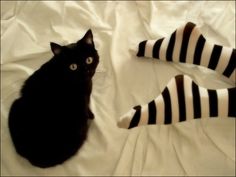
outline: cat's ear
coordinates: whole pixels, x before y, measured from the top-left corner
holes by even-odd
[[[89,29],[81,40],[87,44],[92,45],[94,45],[93,36],[91,29]]]
[[[59,45],[55,43],[51,42],[50,43],[51,49],[54,55],[59,55],[60,54],[62,50],[62,46]]]

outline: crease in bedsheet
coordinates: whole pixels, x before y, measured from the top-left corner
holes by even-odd
[[[144,141],[142,145],[143,145],[143,149],[142,152],[143,156],[142,157],[142,162],[141,173],[142,175],[145,167],[144,165],[147,163],[147,155],[149,140],[148,131],[148,127],[144,127],[145,135]]]
[[[1,2],[1,22],[10,21],[15,18],[15,16],[16,6],[14,2],[9,2],[11,3],[4,1],[6,2],[2,1]],[[11,5],[12,5],[10,9],[9,6]]]
[[[138,131],[138,134],[135,142],[134,149],[133,154],[132,152],[133,157],[132,158],[132,163],[133,161],[131,168],[131,175],[139,175],[139,177],[142,173],[141,169],[143,165],[141,158],[142,160],[143,158],[143,154],[142,154],[138,152],[140,147],[142,148],[143,144],[142,144],[143,142],[138,141],[142,138],[140,138],[143,134],[144,129],[140,128],[142,129]],[[137,158],[136,154],[139,154],[138,158]],[[141,151],[143,152],[142,149]]]
[[[120,84],[119,83],[119,67],[121,66],[119,62],[119,56],[120,56],[117,50],[118,48],[119,50],[119,44],[116,42],[119,41],[119,30],[116,29],[120,28],[120,24],[121,22],[119,20],[119,11],[116,9],[115,13],[114,11],[113,22],[113,30],[112,35],[110,46],[109,55],[111,59],[110,59],[109,63],[110,67],[109,65],[110,70],[109,71],[112,78],[112,82],[114,86],[115,89],[114,90],[115,93],[113,94],[115,98],[115,100],[119,100],[119,96],[121,92]],[[117,109],[118,108],[119,110],[120,106],[119,105],[115,105]]]
[[[20,26],[22,30],[27,34],[28,34],[28,35],[31,39],[32,41],[36,42],[37,40],[36,35],[35,37],[35,32],[27,25],[22,21],[18,19],[17,21],[19,25],[19,28]]]
[[[9,44],[5,46],[2,46],[1,64],[6,64],[12,62],[22,61],[30,59],[40,54],[44,54],[48,52],[48,49],[45,48],[37,44],[37,40],[35,35],[33,33],[30,28],[25,27],[24,24],[20,24],[16,22],[17,23],[13,23],[5,32],[3,36],[1,36],[1,42],[6,41],[6,39],[8,43]],[[20,43],[19,40],[25,36],[27,36],[27,42],[32,44],[30,45],[26,43]],[[20,27],[18,33],[18,35],[14,34],[14,29]],[[7,39],[9,37],[7,36],[12,36],[12,40],[8,40]],[[22,34],[20,33],[23,32]],[[26,35],[21,35],[24,34]]]
[[[82,2],[87,5],[85,6],[88,8],[84,9],[86,8],[81,8],[81,11],[82,9],[85,13],[87,17],[88,15],[90,18],[91,19],[92,19],[100,24],[103,24],[103,21],[98,14],[97,10],[95,9],[99,9],[95,7],[92,3],[93,2],[86,1]]]
[[[143,127],[141,128],[145,128],[148,136],[147,137],[148,140],[147,141],[145,150],[146,150],[144,157],[144,161],[143,163],[144,165],[142,167],[142,175],[147,176],[145,175],[149,176],[146,174],[144,174],[148,171],[144,169],[148,168],[145,166],[149,166],[149,161],[147,160],[149,160],[148,156],[149,150],[148,152],[148,147],[150,148],[152,144],[153,148],[154,146],[156,150],[158,149],[159,151],[159,147],[157,146],[156,145],[155,140],[152,139],[152,134],[149,134],[150,130],[149,132],[150,129],[147,127]],[[155,139],[159,137],[160,133],[160,131],[158,131],[158,133],[155,137]],[[160,158],[161,154],[159,154],[158,158]],[[159,128],[158,130],[160,130]],[[159,142],[159,139],[158,140]]]
[[[39,51],[41,50],[37,51],[39,52],[34,52],[26,54],[20,55],[16,55],[16,52],[13,52],[8,55],[11,55],[6,58],[2,58],[1,63],[2,66],[5,67],[5,65],[8,65],[16,63],[22,63],[22,65],[26,65],[24,64],[23,63],[27,61],[32,61],[32,59],[41,59],[45,60],[51,58],[51,54],[50,56],[49,53],[48,49],[44,50]]]
[[[202,124],[201,125],[200,123],[202,132],[212,145],[220,152],[228,159],[229,159],[234,162],[235,162],[235,159],[234,159],[228,155],[218,146],[216,142],[214,142],[214,141],[208,134]]]
[[[145,3],[146,7],[147,5],[149,6],[149,10],[147,16],[150,18],[146,18],[143,16],[143,12],[140,8],[140,6],[144,5],[142,4],[143,2],[136,1],[136,4],[138,12],[139,18],[142,19],[142,23],[143,29],[145,29],[146,38],[147,37],[151,39],[152,38],[152,34],[150,33],[153,31],[149,30],[149,29],[152,24],[152,22],[151,24],[153,18],[152,18],[154,14],[153,11],[154,13],[154,8],[153,3],[152,1],[146,2]]]
[[[221,87],[224,88],[225,88],[225,82],[229,83],[229,86],[227,87],[232,87],[232,81],[227,78],[224,76],[212,70],[201,66],[197,66],[192,64],[174,63],[173,62],[173,67],[180,72],[178,73],[190,76],[193,80],[201,85],[204,80],[209,80],[211,76],[212,78],[212,83],[210,82],[208,82],[209,86],[203,86],[205,87],[214,89],[215,87],[213,84],[214,82],[221,83],[223,82],[221,81],[224,80],[224,86]],[[217,78],[221,78],[222,80],[221,80]],[[214,77],[216,78],[218,79],[214,79]],[[212,85],[214,86],[211,86]]]
[[[146,126],[142,127],[145,131],[145,137],[142,139],[144,140],[143,145],[143,156],[141,172],[140,174],[145,176],[152,175],[153,172],[151,170],[151,172],[146,169],[150,162],[150,157],[148,157],[148,153],[151,143],[155,149],[155,153],[158,149],[161,152],[162,152],[163,149],[160,149],[160,147],[156,145],[158,144],[154,142],[157,140],[160,141],[160,139],[158,139],[160,136],[163,129],[161,129],[162,127],[166,131],[168,136],[167,137],[168,140],[166,141],[172,144],[173,143],[171,139],[172,139],[172,137],[170,133],[169,127],[168,127],[161,125],[159,127],[155,127],[155,124],[152,128],[156,130],[159,130],[157,134],[155,134],[155,139],[152,139],[153,134],[152,136],[150,133],[149,135],[150,131],[149,127]],[[165,156],[165,154],[161,153],[159,153],[158,157],[154,156],[151,156],[154,158],[158,158],[158,160],[152,162],[158,163],[156,162],[162,162],[160,159],[160,157]],[[160,170],[161,172],[161,169]]]
[[[19,25],[19,26],[22,30],[23,31],[25,32],[27,36],[29,36],[33,43],[37,44],[38,43],[38,39],[39,37],[35,31],[28,25],[23,22],[22,20],[18,19],[17,21]],[[55,24],[54,26],[53,21],[50,20],[50,27],[51,29],[54,33],[55,34],[59,37],[57,38],[65,41],[64,37],[63,37],[64,35],[57,30]]]
[[[214,169],[213,163],[216,159],[216,164],[221,165],[219,164],[225,165],[224,160],[225,160],[229,159],[228,156],[223,153],[215,146],[218,146],[216,142],[212,143],[209,139],[211,137],[207,137],[203,131],[203,125],[207,125],[205,123],[210,121],[206,119],[205,121],[201,120],[194,120],[190,121],[190,123],[195,126],[190,126],[190,124],[182,123],[177,125],[177,124],[171,129],[174,134],[172,135],[178,135],[174,137],[175,142],[174,143],[177,154],[177,155],[181,155],[180,161],[181,159],[183,166],[183,167],[187,167],[185,169],[188,175],[196,174],[207,174],[207,169],[206,167],[209,167],[209,169]],[[208,159],[210,165],[206,164],[204,165],[207,165],[204,170],[200,172],[199,170],[204,163],[204,158]],[[235,162],[230,159],[227,163],[231,164],[231,165]],[[217,169],[219,173],[223,167],[218,166]],[[198,161],[193,161],[192,163],[188,163],[193,159],[195,159]],[[206,157],[202,157],[205,153]],[[195,133],[192,136],[191,133]],[[219,157],[220,161],[217,160]],[[198,154],[200,158],[196,158],[198,157]],[[193,127],[193,132],[192,130]]]
[[[25,6],[27,2],[25,1],[20,1],[22,2],[16,1],[1,1],[1,21],[7,21],[17,17],[23,8],[25,8]],[[11,8],[8,7],[12,6],[11,7]]]
[[[164,125],[166,126],[161,125],[157,127],[156,128],[154,124],[151,128],[151,129],[159,131],[155,131],[150,134],[148,133],[152,131],[149,129],[150,127],[141,127],[146,131],[140,140],[143,144],[143,156],[139,156],[142,160],[142,166],[140,171],[141,171],[139,175],[143,175],[147,176],[151,175],[155,175],[151,169],[155,168],[159,175],[164,174],[167,172],[168,175],[179,174],[183,175],[187,175],[187,170],[182,162],[181,157],[179,157],[174,140],[173,133],[173,129],[176,128],[172,125]],[[157,156],[152,156],[153,152],[156,152]],[[163,146],[158,146],[163,143]],[[166,168],[162,168],[165,167],[166,165]],[[165,164],[165,166],[162,165]],[[152,149],[151,147],[152,144]]]
[[[232,39],[230,39],[224,34],[221,33],[216,29],[221,27],[217,25],[214,28],[213,26],[210,22],[205,22],[204,25],[204,27],[208,29],[208,32],[206,33],[215,34],[214,36],[218,36],[213,39],[215,39],[214,42],[215,43],[219,45],[223,45],[229,47],[235,47],[233,46],[232,45]],[[228,22],[224,22],[226,23]],[[226,25],[228,24],[224,24]],[[205,36],[207,36],[206,34]]]
[[[207,13],[202,10],[200,11],[204,12],[199,14],[199,19],[201,19],[202,26],[204,27],[206,32],[208,36],[212,38],[210,39],[215,41],[213,42],[219,44],[224,45],[235,48],[235,40],[230,39],[230,36],[235,36],[235,27],[234,25],[234,30],[230,28],[235,22],[235,18],[232,18],[233,16],[235,17],[235,11],[232,10],[234,9],[235,10],[235,2],[230,1],[226,2],[219,2],[221,7],[222,8],[215,8],[215,4],[216,3],[208,1],[210,2],[204,2],[204,7],[206,8],[211,7],[213,11],[209,11],[209,13]]]
[[[83,24],[86,24],[86,19],[90,19],[90,26],[87,27],[89,28],[103,30],[110,30],[112,29],[112,25],[111,25],[97,14],[96,10],[93,4],[89,4],[92,2],[88,2],[84,1],[82,2],[66,2],[66,6],[76,10],[74,13],[73,10],[69,12],[66,12],[66,17],[67,15],[69,19],[69,16],[78,14],[80,18],[78,22],[80,25],[81,26],[88,26]],[[82,6],[86,5],[87,9],[84,7]],[[106,9],[102,12],[105,13]],[[80,13],[77,12],[79,11]],[[111,20],[110,22],[112,22]],[[73,25],[75,25],[74,23]]]
[[[168,2],[166,1],[157,3],[153,1],[145,2],[139,1],[141,2],[137,2],[138,6],[138,11],[143,24],[146,36],[150,39],[157,38],[163,36],[165,36],[168,32],[170,24],[172,24],[174,19],[173,16],[175,13],[175,19],[177,15],[181,17],[187,9],[185,9],[177,13],[177,8],[172,8],[173,6],[169,5],[174,3],[180,6],[181,7],[189,2],[181,2],[177,4],[176,2]],[[184,20],[184,19],[179,18],[180,22]],[[170,14],[172,16],[167,16],[166,14]],[[162,18],[158,18],[158,16],[161,16],[162,14]],[[171,14],[167,12],[172,12]],[[183,4],[183,5],[179,5],[179,4]],[[162,30],[165,29],[167,30]]]
[[[133,176],[134,175],[141,175],[142,173],[143,165],[144,151],[143,146],[147,145],[142,141],[143,142],[139,142],[144,139],[140,136],[144,136],[143,133],[144,129],[138,130],[137,129],[135,130],[136,129],[132,130],[132,133],[127,132],[126,137],[126,139],[121,151],[120,156],[118,160],[114,170],[113,175],[128,175],[127,172],[128,171],[129,171],[129,175]],[[130,147],[134,147],[132,148],[130,150]],[[122,173],[125,171],[126,171],[126,173]],[[124,167],[124,163],[126,164]]]
[[[171,149],[168,145],[172,146],[173,144],[171,129],[169,129],[173,126],[162,126],[162,125],[158,127],[153,126],[152,128],[156,130],[159,130],[157,134],[155,135],[155,139],[150,138],[154,135],[149,134],[150,130],[149,127],[142,127],[143,131],[142,139],[140,137],[140,144],[142,143],[142,156],[139,156],[140,160],[142,161],[140,171],[140,173],[136,174],[137,173],[133,173],[131,174],[138,175],[143,175],[147,176],[152,175],[156,175],[148,168],[148,164],[152,161],[153,165],[158,167],[156,171],[160,174],[167,170],[169,171],[168,174],[175,174],[171,172],[174,169],[170,168],[162,169],[161,167],[163,162],[165,164],[168,166],[168,161],[163,160],[169,156],[169,154],[165,154],[166,151],[167,153],[167,149]],[[161,148],[154,143],[158,137],[161,137],[161,140],[159,138],[158,141],[161,141],[162,140],[162,135],[161,135],[163,131],[166,133],[164,139],[165,142],[168,147],[166,150],[166,148]],[[158,156],[152,156],[151,159],[149,155],[148,157],[148,152],[149,150],[153,152],[150,148],[152,148],[150,146],[151,142],[153,144],[155,151],[159,150]],[[179,166],[182,168],[181,164],[177,166]],[[181,173],[182,176],[185,173]],[[161,165],[161,166],[158,164],[159,162]],[[170,153],[172,154],[172,150]],[[160,129],[163,128],[165,129]],[[184,171],[186,170],[181,170]]]
[[[7,31],[11,28],[13,28],[11,27],[17,24],[15,24],[16,20],[15,16],[14,16],[11,18],[6,20],[2,20],[1,18],[1,40],[3,38]]]
[[[166,158],[167,160],[169,155],[168,153],[166,154],[167,151],[170,150],[169,145],[171,144],[172,138],[171,140],[170,130],[170,126],[162,125],[158,125],[158,127],[155,126],[157,125],[153,125],[153,127],[155,134],[151,133],[154,132],[147,128],[147,131],[150,132],[148,143],[151,144],[148,147],[150,148],[150,146],[151,145],[152,145],[155,151],[156,156],[153,156],[152,152],[150,152],[152,158],[149,157],[148,161],[146,161],[145,166],[145,176],[152,175],[153,171],[148,171],[151,170],[147,167],[149,167],[149,163],[152,162],[152,163],[154,162],[150,160],[154,158],[153,157],[157,158],[159,160],[155,160],[154,166],[156,167],[157,165],[157,171],[159,175],[162,175],[164,171],[168,170],[167,171],[171,170],[169,167],[165,168],[161,168],[164,167],[163,164],[168,164],[168,159],[166,162]],[[166,145],[168,147],[162,146],[160,146],[160,144]],[[171,175],[169,172],[168,175]],[[159,163],[159,164],[156,163],[160,162]],[[171,151],[170,153],[172,154]],[[163,136],[164,135],[166,136]],[[156,142],[157,141],[159,142]]]
[[[95,13],[93,12],[95,11],[90,9],[94,6],[90,3],[92,2],[85,1],[83,2],[79,2],[82,3],[82,4],[81,4],[77,3],[74,2],[74,5],[77,10],[78,7],[78,11],[79,9],[82,13],[81,14],[85,15],[88,19],[92,19],[93,21],[97,21],[99,20],[100,22],[100,17]],[[87,5],[85,6],[87,6],[87,9],[82,7],[82,5],[83,4]]]
[[[128,146],[129,148],[129,143],[128,139],[129,139],[131,134],[128,133],[126,129],[125,131],[127,132],[126,135],[124,142],[125,142],[122,146],[120,150],[120,155],[119,155],[115,166],[114,167],[113,171],[112,169],[113,175],[121,175],[119,174],[115,174],[118,173],[117,170],[120,165],[120,163],[121,165],[124,158],[123,155],[126,153],[124,153],[126,150]]]
[[[66,32],[65,28],[67,27],[59,26],[54,25],[52,21],[50,21],[50,27],[49,28],[53,31],[56,36],[57,34],[58,39],[61,39],[59,40],[63,42],[61,43],[60,44],[60,45],[64,45],[68,44],[67,38],[62,34],[65,30]]]
[[[134,153],[132,152],[127,153],[129,152],[127,152],[128,148],[130,152],[131,151],[134,149],[129,149],[129,147],[130,147],[132,143],[131,143],[133,140],[133,134],[131,134],[127,133],[126,137],[126,141],[123,142],[125,142],[123,146],[122,147],[121,152],[115,167],[113,170],[113,175],[125,175],[123,174],[127,175],[131,175],[130,166],[132,162],[130,161],[132,160],[130,156]],[[124,165],[125,164],[127,165]]]
[[[4,67],[1,67],[1,71],[5,71],[9,72],[10,71],[14,71],[20,69],[18,70],[23,71],[27,73],[27,75],[31,75],[34,71],[35,70],[31,69],[28,67],[24,65],[13,63],[7,63],[9,64],[4,64]]]
[[[179,164],[182,169],[185,176],[187,176],[188,175],[187,170],[186,168],[185,170],[184,164],[178,154],[179,154],[176,148],[176,146],[172,140],[171,142],[171,146],[172,144],[173,151],[175,154],[176,158],[179,163]],[[171,133],[172,135],[175,130],[176,132],[176,127],[173,125],[171,131]],[[173,137],[173,136],[174,135],[170,136]]]
[[[20,96],[18,95],[20,95],[20,91],[19,87],[24,84],[24,79],[20,78],[19,79],[15,79],[13,84],[11,79],[8,83],[4,84],[4,87],[2,87],[2,100],[1,98],[2,103],[6,101],[6,102],[10,101],[14,101],[10,99]],[[12,88],[7,90],[6,89],[6,88]],[[11,107],[7,107],[9,111],[9,109]],[[4,106],[3,104],[2,107]]]
[[[161,88],[160,84],[161,85],[159,80],[158,77],[158,72],[156,68],[154,66],[155,62],[154,64],[155,61],[153,59],[152,63],[153,61],[152,69],[155,75],[154,78],[155,79],[155,83],[157,83],[155,86],[156,92],[159,93],[160,93],[162,88]]]

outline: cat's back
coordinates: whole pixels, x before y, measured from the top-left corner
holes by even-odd
[[[20,97],[14,101],[10,110],[9,119],[11,119],[17,117],[23,122],[26,121],[31,122],[29,121],[33,120],[39,124],[34,124],[35,127],[45,121],[47,121],[46,125],[50,125],[51,121],[53,123],[63,121],[62,119],[65,118],[72,112],[75,117],[75,113],[79,111],[74,111],[75,104],[80,111],[80,104],[83,109],[81,102],[82,102],[81,97],[79,90],[80,89],[79,85],[73,85],[73,89],[69,83],[64,81],[63,77],[53,71],[53,68],[50,68],[50,62],[48,62],[32,74],[25,82],[20,92]]]
[[[79,107],[81,100],[68,101],[73,99],[69,95],[79,98],[72,90],[69,91],[64,85],[63,81],[51,74],[43,67],[38,70],[29,77],[25,82],[21,90],[21,96],[13,102],[9,114],[9,127],[13,142],[16,148],[17,152],[28,159],[34,164],[38,166],[49,166],[61,162],[73,154],[79,148],[86,137],[87,128],[86,121],[81,121],[83,118]],[[63,151],[66,155],[64,156],[60,155]],[[37,164],[41,162],[45,162],[45,164]],[[78,105],[77,109],[75,109],[75,105]],[[67,144],[69,146],[63,146],[63,144]],[[60,159],[55,159],[56,156]],[[53,162],[48,160],[53,159]],[[75,137],[73,139],[69,137]]]

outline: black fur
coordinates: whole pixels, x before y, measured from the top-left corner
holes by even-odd
[[[89,101],[92,88],[92,78],[99,62],[99,58],[93,42],[93,37],[90,29],[82,39],[77,42],[66,46],[61,46],[51,42],[51,48],[54,54],[53,58],[44,64],[26,80],[22,88],[20,97],[13,102],[9,115],[9,123],[10,133],[17,152],[22,156],[28,159],[32,164],[43,168],[53,166],[62,163],[76,153],[86,139],[88,128],[88,118],[93,119],[93,114],[89,108]],[[88,56],[93,58],[92,63],[88,64]],[[73,66],[70,64],[77,64],[77,69]]]

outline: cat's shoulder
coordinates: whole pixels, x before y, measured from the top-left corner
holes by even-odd
[[[52,68],[50,66],[50,61],[44,63],[40,68],[36,70],[25,80],[21,89],[21,92],[22,96],[28,92],[40,91],[39,87],[40,88],[42,88],[46,86],[50,86],[47,84],[50,83],[55,79],[53,79]]]

